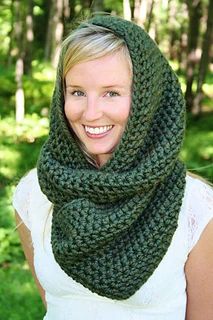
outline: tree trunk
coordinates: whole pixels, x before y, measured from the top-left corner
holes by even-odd
[[[190,110],[192,109],[193,99],[193,94],[192,87],[194,79],[195,73],[196,63],[197,65],[198,59],[196,53],[197,46],[198,42],[200,26],[200,19],[202,14],[202,10],[201,5],[202,5],[201,0],[194,1],[188,0],[187,0],[187,4],[189,16],[188,40],[187,56],[186,77],[186,90],[185,97],[188,109]]]
[[[64,4],[63,0],[58,0],[54,2],[56,7],[54,11],[56,11],[55,12],[53,20],[54,21],[53,24],[54,29],[53,30],[52,48],[52,52],[51,61],[53,66],[56,67],[58,62],[60,52],[60,48],[63,37],[64,28],[63,19],[63,12]]]
[[[123,15],[124,19],[131,21],[131,12],[130,1],[128,0],[123,0]]]
[[[21,123],[24,119],[25,109],[25,101],[24,94],[22,78],[23,80],[24,65],[23,60],[20,56],[16,63],[16,72],[15,70],[16,75],[16,79],[17,87],[15,96],[16,106],[16,121],[17,123]]]
[[[64,0],[63,18],[62,20],[63,20],[64,25],[63,32],[63,36],[67,34],[70,31],[71,27],[70,25],[71,23],[72,25],[75,14],[75,0]]]
[[[50,9],[48,23],[48,28],[46,40],[45,51],[45,60],[51,60],[52,66],[56,67],[58,60],[59,56],[60,46],[62,41],[64,29],[63,19],[64,17],[64,1],[62,0],[51,0],[50,3]]]
[[[11,17],[11,28],[8,34],[9,42],[7,58],[7,63],[8,67],[10,67],[12,63],[12,54],[13,56],[12,52],[14,37],[14,0],[12,0],[10,5]]]
[[[70,9],[69,0],[64,0],[64,4],[63,13],[64,19],[67,21],[70,17]]]
[[[104,1],[102,0],[95,0],[93,1],[92,2],[90,6],[91,10],[91,11],[95,13],[96,12],[103,12],[104,10]]]
[[[23,16],[24,11],[21,5],[20,1],[16,0],[18,1],[14,1],[14,21],[15,39],[17,58],[16,62],[15,79],[17,85],[16,89],[15,100],[15,107],[16,121],[18,122],[22,122],[24,118],[25,108],[24,98],[23,81],[24,64],[23,57],[24,56],[23,49],[23,38],[24,40],[23,31]]]
[[[51,59],[52,51],[52,47],[53,31],[53,27],[54,25],[53,20],[55,7],[54,4],[54,0],[50,0],[49,2],[49,6],[48,11],[49,11],[48,22],[47,32],[45,44],[44,55],[44,59],[48,61],[49,60]]]
[[[155,0],[151,0],[150,7],[148,15],[148,17],[146,25],[146,30],[149,34],[151,26],[153,19],[153,13]]]
[[[158,30],[160,29],[159,26],[160,23],[161,25],[160,16],[158,13],[161,11],[161,4],[162,6],[161,0],[156,0],[152,3],[149,5],[153,7],[150,7],[149,15],[151,15],[151,20],[152,21],[148,22],[148,26],[146,29],[149,33],[150,37],[157,43],[159,43],[159,34]]]
[[[69,1],[70,13],[70,20],[74,19],[75,15],[75,0],[71,0]]]
[[[203,38],[202,49],[202,53],[200,61],[198,77],[197,84],[197,89],[195,98],[193,102],[193,106],[192,113],[198,116],[201,112],[201,108],[202,96],[203,96],[202,91],[202,87],[207,73],[209,61],[210,61],[210,52],[211,46],[213,39],[213,22],[212,18],[213,6],[213,0],[209,0],[208,11],[208,15],[207,22],[206,31]]]
[[[176,24],[177,18],[176,20],[178,10],[177,5],[177,3],[173,3],[171,0],[166,4],[168,4],[168,8],[167,9],[168,13],[167,18],[168,31],[169,37],[169,57],[172,61],[173,60],[176,58],[176,50],[175,45],[177,38]]]
[[[89,9],[87,8],[91,9],[93,6],[93,2],[95,6],[95,4],[93,0],[82,0],[80,1],[81,3],[82,8],[86,8]]]
[[[181,70],[185,69],[186,54],[187,48],[187,35],[183,27],[181,25],[180,30],[180,39],[177,53],[178,61],[178,71],[181,72]]]
[[[27,74],[31,74],[32,72],[32,65],[31,67],[32,59],[32,46],[34,38],[33,25],[33,11],[34,1],[32,0],[30,0],[26,3],[28,3],[28,11],[26,17],[26,28],[25,32],[24,57],[24,73]]]
[[[137,24],[141,26],[144,26],[145,20],[146,22],[147,10],[147,0],[135,0],[134,13],[134,19]]]

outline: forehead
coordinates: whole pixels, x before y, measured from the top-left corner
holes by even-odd
[[[113,54],[108,55],[92,60],[82,62],[77,64],[71,68],[68,72],[66,76],[66,82],[85,82],[89,80],[92,83],[100,82],[104,84],[108,85],[108,82],[125,83],[130,83],[132,78],[129,63],[125,56],[122,52],[118,52]]]

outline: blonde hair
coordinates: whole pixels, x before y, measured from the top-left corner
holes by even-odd
[[[79,63],[84,62],[103,57],[104,56],[118,52],[122,52],[126,58],[128,62],[130,69],[132,74],[132,63],[128,49],[125,41],[109,29],[104,27],[95,25],[88,23],[84,23],[82,28],[79,28],[74,31],[63,41],[62,45],[62,49],[65,49],[65,53],[63,61],[63,79],[64,79],[68,71],[75,65]]]
[[[131,59],[130,54],[125,41],[109,29],[101,26],[94,25],[88,22],[84,22],[81,28],[78,28],[74,31],[63,41],[62,46],[62,50],[64,51],[62,76],[64,88],[64,95],[65,93],[65,79],[66,75],[71,68],[75,65],[79,63],[88,61],[100,58],[113,53],[121,52],[127,60],[129,67],[131,76],[132,74],[132,63]],[[88,162],[89,162],[96,167],[99,167],[95,155],[90,154],[80,140],[75,134],[71,127],[70,127],[73,136],[84,154]]]

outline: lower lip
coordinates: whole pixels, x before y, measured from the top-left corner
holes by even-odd
[[[110,133],[114,126],[111,128],[111,129],[103,133],[97,134],[92,134],[88,132],[85,131],[86,134],[89,138],[96,139],[102,138],[106,136]]]

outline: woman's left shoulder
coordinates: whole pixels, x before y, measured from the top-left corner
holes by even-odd
[[[187,312],[186,319],[191,319],[195,320],[200,319],[213,319],[213,307],[212,303],[213,289],[213,272],[212,274],[213,266],[213,188],[207,183],[197,178],[188,176],[187,180],[190,185],[191,192],[189,194],[189,208],[190,212],[189,221],[190,231],[191,235],[189,255],[185,267],[185,271],[187,283]]]
[[[198,176],[191,175],[190,173],[187,173],[186,180],[186,184],[188,191],[188,201],[191,206],[191,209],[197,211],[201,212],[201,215],[209,215],[213,217],[213,186],[212,186],[206,181]]]
[[[187,203],[186,207],[187,212],[186,212],[188,224],[189,236],[189,253],[198,241],[201,235],[207,226],[209,222],[213,219],[213,189],[208,183],[196,176],[190,175],[192,174],[187,174],[186,179],[186,188],[185,192],[186,196],[186,203]]]

